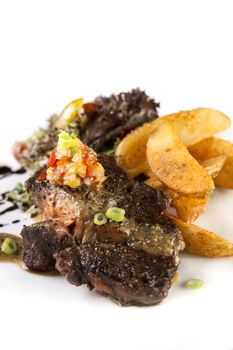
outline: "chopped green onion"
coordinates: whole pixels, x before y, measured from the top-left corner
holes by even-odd
[[[25,191],[25,188],[23,184],[22,183],[18,183],[15,188],[19,193],[21,193]]]
[[[72,133],[70,134],[64,131],[61,131],[58,136],[58,144],[57,148],[59,152],[61,152],[66,149],[68,148],[72,148],[76,146],[77,144],[77,137],[76,135]]]
[[[28,204],[32,201],[30,201],[30,197],[28,193],[26,192],[25,192],[21,194],[19,198],[19,200],[20,200],[22,204]]]
[[[12,191],[8,193],[7,198],[8,199],[12,200],[13,201],[18,202],[19,200],[20,195],[15,191]]]
[[[115,207],[111,207],[109,208],[108,208],[106,213],[106,217],[116,222],[122,222],[124,220],[125,214],[125,210],[121,208]]]
[[[14,190],[8,193],[7,196],[7,200],[8,200],[18,205],[24,206],[23,207],[24,209],[28,209],[32,204],[29,194],[26,190],[24,186],[21,184],[17,184]]]
[[[32,207],[28,207],[30,208],[26,210],[26,213],[31,215],[31,217],[33,217],[37,216],[40,212],[39,208],[34,205],[30,206]]]
[[[202,280],[198,279],[191,279],[189,280],[188,280],[184,283],[184,287],[190,289],[198,289],[202,287],[204,283]]]
[[[74,154],[77,153],[78,149],[78,146],[76,145],[72,147],[72,151]]]
[[[107,220],[106,216],[102,213],[96,213],[94,217],[94,223],[97,225],[102,225],[106,224]]]
[[[17,246],[16,244],[11,238],[7,237],[3,242],[1,246],[1,251],[6,254],[8,255],[12,255],[16,253],[17,251]]]

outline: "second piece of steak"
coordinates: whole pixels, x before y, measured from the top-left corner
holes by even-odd
[[[178,253],[183,247],[183,243],[180,238],[180,234],[175,224],[164,212],[169,202],[163,192],[154,189],[144,184],[140,184],[129,178],[125,172],[117,166],[113,158],[100,155],[99,160],[104,167],[107,178],[98,188],[92,188],[85,186],[78,190],[73,190],[64,186],[55,186],[46,181],[38,181],[38,174],[28,180],[26,186],[33,200],[44,212],[46,218],[67,226],[72,232],[75,243],[67,248],[51,250],[51,259],[56,259],[56,267],[71,283],[79,285],[84,283],[101,294],[107,295],[123,305],[135,304],[146,305],[156,304],[166,296],[170,287],[172,278],[177,270],[179,263]],[[125,209],[126,217],[122,224],[110,221],[106,225],[98,226],[93,223],[94,214],[98,212],[106,213],[107,207],[117,206]],[[27,241],[28,237],[24,235],[24,239],[29,251],[31,242]],[[52,233],[57,236],[56,230]]]
[[[171,284],[171,280],[177,268],[171,256],[166,257],[162,256],[151,255],[140,250],[135,250],[124,244],[116,243],[107,243],[94,242],[90,243],[85,243],[79,246],[68,248],[56,254],[56,267],[59,272],[67,277],[68,281],[73,284],[78,285],[85,283],[92,289],[105,296],[109,296],[115,301],[122,305],[149,305],[156,304],[166,297]]]

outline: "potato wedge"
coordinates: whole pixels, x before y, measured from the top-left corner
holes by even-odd
[[[217,110],[208,108],[200,108],[189,111],[184,111],[166,116],[166,120],[172,123],[175,130],[183,142],[186,146],[190,146],[200,141],[213,135],[218,132],[226,129],[231,126],[231,120],[223,113]]]
[[[208,194],[212,192],[214,188],[214,182],[204,169],[190,154],[185,146],[176,134],[176,133],[171,123],[165,121],[156,127],[156,128],[149,138],[147,145],[147,158],[149,166],[157,178],[168,187],[174,191],[184,194]]]
[[[148,166],[146,158],[146,147],[147,141],[157,122],[157,118],[156,120],[150,123],[146,123],[142,126],[134,130],[125,137],[120,143],[117,148],[115,153],[116,159],[118,164],[132,176],[135,177],[141,173],[148,171]]]
[[[197,143],[189,147],[189,152],[199,161],[205,161],[215,157],[226,155],[228,154],[232,146],[231,142],[218,138],[214,137],[211,137],[204,139]]]
[[[222,168],[227,157],[226,155],[222,155],[220,156],[208,159],[204,161],[201,161],[199,162],[203,167],[208,174],[213,178],[215,178],[219,173]],[[150,169],[149,169],[143,173],[147,176],[148,176],[148,180],[147,180],[144,182],[156,188],[164,186],[163,185],[156,177]]]
[[[150,178],[145,181],[144,182],[148,185],[156,189],[163,189],[164,186],[163,183],[158,180],[158,178],[155,178],[157,177],[152,175]]]
[[[182,195],[178,196],[172,200],[172,206],[175,207],[177,214],[180,219],[185,222],[192,222],[196,220],[199,216],[205,212],[206,205],[209,199],[209,196],[204,196],[200,198],[190,197],[192,196],[185,196]]]
[[[218,257],[233,256],[233,243],[209,231],[202,228],[189,223],[185,223],[178,218],[172,217],[172,218],[177,225],[181,232],[185,243],[185,251],[199,256],[212,257]]]
[[[220,155],[220,156],[208,159],[204,161],[201,161],[200,163],[204,168],[206,171],[213,179],[217,177],[222,169],[227,158],[227,155]]]
[[[162,182],[161,182],[152,174],[144,183],[158,190],[162,190],[164,192],[168,199],[169,203],[170,204],[174,198],[176,198],[178,194],[174,191],[165,186]]]
[[[215,178],[215,185],[224,188],[233,189],[233,145],[231,142],[214,137],[210,137],[210,138],[203,140],[189,148],[190,153],[198,160],[202,162],[202,163],[208,161],[210,158],[223,156],[227,156],[225,161],[219,173]]]
[[[216,186],[229,189],[233,189],[233,144],[232,147],[231,147],[226,160],[221,170],[218,175],[214,180]]]
[[[210,197],[207,195],[199,197],[181,195],[178,193],[170,189],[161,182],[156,177],[151,170],[147,170],[146,175],[150,177],[144,182],[148,185],[156,189],[163,190],[171,199],[171,204],[176,210],[178,216],[182,221],[187,222],[192,222],[196,220],[199,216],[205,212],[206,205]],[[224,156],[214,157],[202,162],[200,162],[203,167],[212,178],[216,177],[219,173],[227,156],[223,155]]]
[[[210,196],[207,195],[200,198],[198,197],[181,195],[178,193],[170,189],[158,180],[155,175],[151,174],[151,175],[144,183],[158,190],[164,191],[170,200],[171,206],[175,208],[178,216],[180,219],[186,222],[192,222],[196,220],[199,216],[205,212],[205,208]]]
[[[165,120],[170,121],[173,125],[176,132],[186,146],[190,146],[212,135],[229,127],[231,123],[230,119],[225,115],[223,113],[213,109],[203,108],[200,108],[188,111],[183,111],[163,117],[159,118],[136,129],[127,135],[120,143],[116,151],[116,157],[118,164],[132,176],[136,176],[147,170],[146,155],[146,144],[149,137],[153,130],[161,123]]]

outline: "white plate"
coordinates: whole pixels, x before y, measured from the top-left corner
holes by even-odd
[[[34,349],[41,349],[43,342],[42,338],[38,337],[38,331],[48,337],[47,341],[51,343],[52,348],[65,346],[74,344],[74,337],[78,337],[78,343],[84,345],[88,343],[88,348],[103,349],[124,349],[126,338],[128,346],[133,349],[164,349],[168,350],[183,349],[232,349],[232,324],[231,317],[233,306],[233,258],[210,259],[189,256],[182,254],[180,269],[180,281],[172,287],[167,298],[159,306],[145,307],[119,307],[110,300],[89,291],[85,286],[75,287],[66,282],[64,278],[38,275],[23,271],[18,266],[11,264],[0,264],[0,294],[2,303],[0,320],[6,336],[11,336],[12,324],[17,335],[21,339],[26,326],[37,339]],[[229,190],[216,190],[208,206],[206,214],[198,220],[198,224],[228,238],[233,241],[233,220],[232,210],[233,192]],[[29,224],[28,216],[13,212],[0,217],[0,223],[9,223],[13,220],[21,218],[21,223],[5,226],[1,231],[12,233],[19,233],[23,224]],[[0,181],[0,191],[2,192],[12,188],[13,184],[24,179],[25,175],[15,175]],[[183,282],[191,278],[200,278],[205,282],[204,287],[199,290],[188,290],[182,287]],[[58,339],[48,335],[53,324],[53,331],[60,330]],[[12,339],[10,343],[17,344],[16,339]]]

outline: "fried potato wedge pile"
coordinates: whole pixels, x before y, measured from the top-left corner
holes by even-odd
[[[173,217],[184,238],[187,252],[202,256],[216,257],[233,255],[233,243],[228,241],[213,233],[192,224],[200,215],[204,213],[208,202],[215,186],[233,189],[233,143],[212,136],[216,133],[230,127],[232,121],[224,114],[217,110],[205,108],[199,108],[188,111],[184,111],[166,116],[145,124],[128,134],[120,143],[116,151],[116,159],[119,165],[123,168],[133,177],[143,174],[147,176],[146,184],[157,189],[162,189],[168,197],[172,206],[176,209],[177,217]]]
[[[136,176],[148,170],[148,167],[146,157],[146,147],[149,136],[158,125],[164,122],[164,119],[173,125],[175,131],[183,143],[188,147],[221,131],[229,127],[230,127],[231,121],[226,115],[219,111],[213,109],[203,108],[199,108],[188,111],[184,111],[159,118],[149,123],[147,123],[129,133],[120,143],[116,151],[116,157],[118,164],[132,176]]]
[[[212,179],[205,170],[191,154],[177,135],[173,126],[170,122],[165,121],[159,125],[158,125],[150,136],[147,143],[147,149],[146,154],[148,163],[152,171],[158,179],[160,181],[173,190],[179,193],[188,194],[208,194],[212,192],[214,188],[214,184]]]
[[[214,181],[216,186],[224,188],[233,189],[233,144],[228,141],[214,137],[210,137],[205,139],[190,147],[189,146],[189,151],[196,159],[202,163],[208,162],[211,158],[224,157],[226,158],[223,165],[216,176]]]
[[[194,254],[199,256],[214,257],[220,257],[233,256],[233,243],[209,231],[199,227],[192,224],[186,223],[179,219],[174,217],[171,218],[174,220],[181,232],[185,243],[185,250],[189,253]]]

